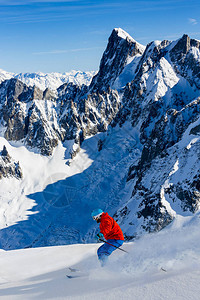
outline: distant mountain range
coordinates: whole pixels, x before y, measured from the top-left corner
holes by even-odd
[[[73,81],[64,83],[55,89],[55,83],[44,85],[44,76],[36,75],[36,81],[42,82],[40,87],[32,85],[31,76],[21,75],[18,79],[13,77],[3,81],[0,86],[0,110],[2,139],[8,141],[12,147],[26,146],[28,150],[39,153],[45,161],[53,162],[60,145],[65,149],[63,164],[67,164],[67,172],[66,179],[56,180],[39,191],[35,183],[32,192],[23,190],[23,195],[36,201],[38,213],[28,221],[0,230],[0,239],[3,247],[19,247],[92,241],[95,231],[94,225],[88,221],[92,209],[98,206],[114,215],[121,226],[128,241],[146,232],[157,231],[170,224],[177,215],[186,216],[194,214],[199,208],[200,202],[200,91],[200,42],[185,35],[175,41],[155,41],[143,46],[134,40],[130,35],[120,28],[115,28],[109,38],[107,47],[102,57],[98,73],[91,78],[91,73],[87,73],[85,84],[77,84]],[[17,233],[14,242],[9,242],[8,236],[12,232]],[[18,163],[23,171],[23,156]],[[14,179],[22,182],[26,176],[21,179]],[[59,169],[55,167],[54,171],[59,173]],[[19,187],[19,199],[22,192]],[[39,178],[45,182],[47,178]]]
[[[0,69],[0,83],[8,79],[14,78],[18,79],[24,83],[29,86],[36,86],[40,89],[44,91],[47,88],[54,90],[55,90],[60,86],[65,83],[67,83],[71,82],[78,85],[83,85],[81,84],[89,85],[91,81],[92,77],[97,73],[94,71],[88,72],[84,72],[72,70],[71,72],[61,73],[54,72],[50,73],[46,73],[46,74],[41,72],[35,73],[21,73],[17,74],[9,72],[3,71],[5,70]]]

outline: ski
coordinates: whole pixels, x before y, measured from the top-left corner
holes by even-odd
[[[167,270],[162,267],[161,268],[160,270],[164,271],[162,272],[167,272]]]
[[[78,269],[69,267],[68,270],[71,272],[68,274],[66,274],[66,277],[70,279],[82,277],[86,277],[87,275],[87,273],[84,273]]]
[[[68,269],[72,272],[80,272],[80,270],[77,270],[79,269],[69,267]]]
[[[82,277],[81,275],[66,275],[66,277],[70,279]]]

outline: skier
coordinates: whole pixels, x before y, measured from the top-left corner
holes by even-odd
[[[107,212],[105,213],[100,209],[95,209],[92,213],[91,215],[94,220],[98,223],[100,223],[100,233],[96,234],[98,238],[103,238],[103,237],[107,240],[108,244],[106,243],[99,247],[97,251],[98,258],[100,262],[102,267],[104,266],[107,260],[109,255],[115,250],[122,245],[124,241],[124,237],[122,231],[120,227],[114,219],[110,216],[109,216]]]

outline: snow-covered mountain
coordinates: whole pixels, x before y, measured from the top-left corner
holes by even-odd
[[[82,84],[89,85],[91,82],[92,78],[96,73],[95,71],[85,72],[72,70],[71,72],[59,73],[55,72],[49,73],[44,73],[40,72],[36,73],[19,73],[19,74],[3,71],[5,70],[0,69],[0,83],[1,83],[5,80],[9,79],[14,78],[18,79],[24,83],[28,86],[32,87],[35,86],[42,90],[43,91],[47,89],[48,88],[52,90],[56,90],[58,87],[65,83],[69,83],[71,82],[77,85],[84,85]]]
[[[10,79],[14,77],[14,73],[8,72],[1,69],[0,70],[0,83],[1,83],[5,80],[6,80]]]
[[[65,83],[55,91],[28,86],[15,77],[4,81],[0,84],[0,106],[1,126],[0,151],[5,145],[9,154],[14,160],[19,162],[23,175],[23,179],[3,178],[1,184],[0,199],[2,203],[0,241],[1,247],[5,249],[27,247],[66,244],[84,242],[91,242],[97,229],[90,218],[90,211],[98,206],[113,215],[122,227],[126,240],[131,240],[145,233],[161,230],[178,217],[192,216],[199,209],[200,197],[199,173],[200,113],[200,42],[186,35],[175,41],[155,41],[145,47],[136,42],[130,35],[121,29],[115,28],[111,34],[98,71],[89,85],[79,85],[72,83]]]
[[[60,86],[65,83],[69,83],[72,82],[72,83],[80,86],[84,84],[88,86],[91,82],[92,78],[96,73],[95,71],[85,72],[72,70],[71,72],[59,73],[54,72],[50,73],[46,73],[46,74],[41,72],[37,73],[24,73],[16,74],[13,76],[26,84],[26,85],[31,86],[36,86],[40,89],[44,91],[47,87],[48,88],[52,90],[55,90]]]

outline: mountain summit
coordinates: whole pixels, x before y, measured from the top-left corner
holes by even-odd
[[[109,38],[107,47],[104,53],[100,63],[99,72],[94,77],[90,86],[91,90],[94,91],[100,90],[100,91],[104,90],[108,90],[110,86],[112,86],[114,82],[117,78],[122,72],[125,66],[137,55],[142,55],[144,51],[145,47],[136,42],[130,35],[123,30],[119,28],[115,28],[112,32],[111,36]]]

